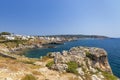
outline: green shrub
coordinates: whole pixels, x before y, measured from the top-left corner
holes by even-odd
[[[7,32],[1,32],[0,35],[11,35],[11,33]]]
[[[29,74],[30,75],[27,75],[20,80],[37,80],[33,75]]]
[[[108,80],[118,80],[117,77],[116,77],[113,75],[107,72],[102,72],[103,76]]]
[[[46,61],[50,59],[48,56],[42,56],[42,59],[41,60],[45,62]]]
[[[71,73],[78,74],[78,71],[76,69],[78,68],[78,64],[75,62],[72,61],[67,63],[68,67],[68,69],[66,71]]]
[[[34,64],[34,61],[22,61],[23,63],[28,64]]]
[[[5,40],[5,37],[0,36],[0,40]]]
[[[49,62],[45,65],[49,68],[51,68],[51,67],[54,63],[54,61],[50,61],[52,62]]]
[[[41,73],[37,71],[33,71],[32,74],[37,75],[43,75]]]
[[[87,57],[92,60],[96,60],[94,58],[95,56],[89,52],[86,52],[86,57]]]

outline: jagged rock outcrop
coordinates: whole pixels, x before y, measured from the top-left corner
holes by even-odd
[[[61,72],[63,72],[67,71],[68,67],[69,67],[68,63],[70,62],[74,62],[78,64],[78,66],[76,70],[77,70],[77,72],[79,75],[81,79],[82,80],[110,80],[106,78],[108,77],[104,76],[103,72],[104,73],[105,72],[106,74],[110,74],[110,76],[113,76],[112,71],[108,62],[107,56],[107,52],[104,49],[92,47],[74,47],[72,48],[68,51],[63,51],[61,54],[60,52],[54,53],[54,56],[52,52],[52,57],[54,57],[54,63],[51,67],[51,69],[57,70]],[[117,80],[117,78],[115,79]]]

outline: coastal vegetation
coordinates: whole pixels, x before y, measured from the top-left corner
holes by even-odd
[[[96,60],[94,58],[94,55],[89,52],[86,52],[86,57],[87,57],[92,60]]]
[[[27,43],[27,41],[25,40],[7,40],[5,41],[0,41],[0,45],[1,44],[8,47],[8,48],[12,48],[19,47],[20,44],[23,45]]]
[[[54,61],[51,61],[47,63],[46,65],[50,70],[51,68],[54,63]]]
[[[9,32],[1,32],[0,35],[11,35],[11,33]]]
[[[112,74],[107,73],[109,72],[102,72],[102,73],[105,77],[107,80],[118,80],[117,77],[116,77]]]
[[[78,64],[75,62],[71,61],[67,63],[68,67],[68,69],[66,71],[71,73],[78,74],[77,67],[78,69]]]
[[[5,37],[0,36],[0,42],[5,41]]]
[[[27,75],[20,80],[37,80],[34,76],[30,74],[31,75]]]

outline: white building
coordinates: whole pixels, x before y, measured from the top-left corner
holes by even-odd
[[[15,37],[11,36],[8,36],[4,38],[7,38],[5,39],[11,40],[15,40]]]
[[[22,36],[21,40],[22,39],[23,40],[27,40],[30,39],[25,36]]]

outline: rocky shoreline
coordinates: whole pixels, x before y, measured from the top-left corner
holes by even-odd
[[[48,42],[50,41],[43,43],[35,42],[31,44],[18,44],[19,45],[16,47],[9,47],[5,45],[4,46],[5,42],[3,45],[0,45],[0,55],[6,57],[10,57],[8,58],[12,57],[10,58],[16,58],[16,59],[21,56],[25,58],[24,53],[25,55],[26,51],[33,49],[41,48],[39,49],[44,48],[55,48],[57,45],[64,44],[64,42],[68,41],[66,40],[64,41],[57,42],[59,41],[53,42]],[[14,44],[17,44],[16,41]]]
[[[36,79],[34,80],[119,80],[118,78],[113,75],[112,71],[108,62],[107,56],[107,52],[104,49],[91,47],[83,47],[79,46],[81,47],[74,47],[72,48],[68,51],[63,51],[62,53],[58,52],[54,52],[50,53],[45,57],[41,57],[40,59],[34,59],[21,56],[18,56],[10,54],[8,54],[12,56],[10,57],[15,57],[15,59],[8,57],[6,57],[0,58],[0,73],[2,73],[2,75],[0,75],[0,79],[3,80],[23,80],[21,79],[25,77],[24,76],[29,74],[35,77]],[[10,75],[6,75],[8,74],[8,71]],[[13,75],[11,77],[11,74],[15,74]],[[8,62],[9,59],[9,64],[7,64]],[[17,66],[19,67],[14,67]],[[10,70],[12,69],[13,71]],[[4,61],[4,65],[3,63]],[[57,75],[59,76],[56,76]]]
[[[107,56],[107,52],[104,49],[92,47],[83,47],[79,46],[81,47],[74,47],[72,48],[68,51],[63,51],[62,53],[58,52],[56,52],[48,54],[49,57],[54,58],[54,63],[50,63],[52,64],[49,66],[47,66],[51,69],[56,70],[60,72],[69,72],[77,74],[79,77],[79,79],[77,80],[119,80],[113,75],[112,70],[108,62]],[[76,70],[74,66],[74,65],[77,65]]]
[[[4,41],[0,43],[0,62],[1,60],[0,66],[0,70],[4,72],[1,72],[3,75],[0,75],[0,79],[3,80],[21,80],[25,75],[30,74],[31,74],[36,77],[36,80],[77,80],[118,80],[118,78],[114,76],[111,69],[107,59],[107,52],[104,50],[100,48],[88,47],[74,47],[72,48],[68,51],[63,51],[62,53],[58,52],[53,52],[44,57],[42,57],[39,59],[34,59],[19,55],[24,51],[28,49],[43,48],[55,48],[57,44],[58,45],[62,44],[67,41],[72,41],[77,39],[79,39],[74,37],[72,38],[68,36],[67,38],[62,37],[62,41],[56,40],[50,41],[54,38],[51,37],[50,40],[40,39],[37,38],[28,40],[27,41],[21,40],[10,40]],[[17,76],[14,76],[8,75],[7,76],[8,72],[11,73],[12,73]],[[18,74],[18,72],[22,73],[23,74]],[[25,70],[23,71],[19,71],[23,69]],[[35,68],[36,69],[32,69],[34,66]],[[67,75],[62,75],[65,73]],[[54,76],[57,74],[59,76]],[[15,69],[14,73],[12,70],[14,70]],[[53,39],[57,39],[59,38],[55,38]],[[9,63],[9,64],[6,63],[10,62]],[[17,66],[19,67],[14,67]],[[47,38],[49,38],[48,36]],[[32,66],[32,68],[30,67]],[[50,62],[51,61],[53,62]],[[5,70],[7,71],[4,71]],[[18,77],[19,76],[21,77]]]

